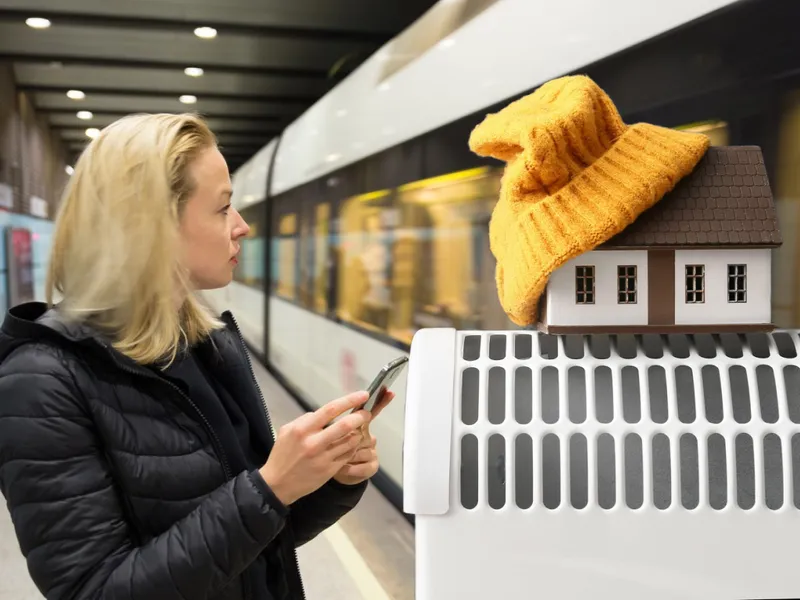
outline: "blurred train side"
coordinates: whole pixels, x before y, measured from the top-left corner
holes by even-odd
[[[502,175],[500,164],[473,156],[466,147],[470,131],[484,116],[553,77],[576,72],[587,73],[611,95],[627,122],[641,121],[706,132],[715,144],[758,144],[764,152],[786,242],[774,259],[773,316],[779,326],[800,326],[797,268],[800,185],[800,37],[793,31],[800,9],[794,0],[674,0],[666,2],[567,0],[555,4],[529,0],[489,0],[470,4],[479,14],[458,17],[460,2],[442,2],[319,101],[234,174],[235,204],[252,228],[233,284],[205,296],[215,308],[233,310],[251,347],[309,409],[349,391],[364,388],[383,364],[406,352],[417,329],[434,326],[486,329],[513,328],[498,305],[494,285],[494,259],[488,246],[488,224]],[[401,496],[403,404],[397,401],[372,426],[381,441],[382,472],[375,482],[397,503]],[[465,22],[442,41],[435,35],[461,18]],[[403,399],[405,376],[394,387]]]

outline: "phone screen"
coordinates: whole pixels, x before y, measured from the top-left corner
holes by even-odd
[[[398,377],[408,362],[408,358],[404,356],[389,363],[383,367],[367,389],[369,396],[367,402],[361,407],[365,410],[371,411]]]

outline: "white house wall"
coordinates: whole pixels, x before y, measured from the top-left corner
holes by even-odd
[[[553,273],[548,283],[546,323],[551,326],[600,326],[620,324],[643,325],[648,324],[648,292],[647,287],[648,261],[647,252],[643,250],[629,251],[615,251],[607,250],[589,252],[569,261]],[[618,265],[637,265],[637,304],[617,304],[617,269]],[[595,269],[595,304],[576,305],[575,288],[575,270],[577,266],[593,265]]]
[[[743,249],[741,250],[680,250],[675,252],[675,275],[676,279],[675,318],[676,324],[771,323],[771,251],[767,249]],[[689,264],[705,264],[705,303],[687,304],[685,300],[685,267]],[[727,303],[727,268],[729,264],[747,264],[746,288],[747,292],[747,303]]]

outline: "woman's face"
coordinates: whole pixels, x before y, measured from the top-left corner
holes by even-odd
[[[180,227],[183,264],[188,268],[191,284],[195,290],[215,289],[225,286],[231,282],[240,247],[239,240],[248,234],[249,228],[238,212],[230,205],[232,190],[227,164],[216,147],[204,150],[189,168],[189,174],[194,180],[195,190],[188,200],[183,210]]]

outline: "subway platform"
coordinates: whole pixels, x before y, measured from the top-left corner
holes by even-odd
[[[414,596],[414,530],[404,516],[371,484],[357,508],[315,539],[298,549],[298,557],[308,600],[412,600]],[[8,512],[4,505],[0,510],[0,600],[39,600],[43,598],[30,579],[25,561],[20,552]],[[276,428],[302,414],[303,410],[257,361],[253,360],[253,366],[260,386],[268,402],[272,419]]]

